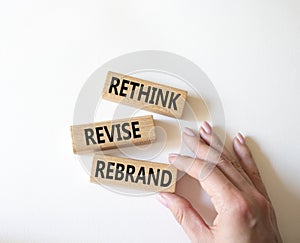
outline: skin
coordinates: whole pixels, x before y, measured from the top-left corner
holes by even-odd
[[[254,160],[243,136],[239,132],[233,141],[233,146],[236,157],[229,152],[223,145],[218,137],[214,134],[210,125],[205,121],[200,129],[200,137],[188,128],[184,128],[183,138],[184,142],[196,156],[196,158],[175,154],[169,154],[169,162],[178,169],[187,173],[198,180],[202,187],[210,197],[217,213],[212,225],[208,225],[187,200],[181,196],[171,193],[159,193],[158,200],[171,211],[175,218],[182,227],[192,242],[228,242],[232,243],[236,242],[240,243],[253,242],[257,243],[264,242],[282,242],[278,228],[274,210]]]

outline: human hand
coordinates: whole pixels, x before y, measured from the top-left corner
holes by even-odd
[[[169,208],[192,242],[228,242],[233,243],[256,242],[254,243],[267,242],[282,242],[278,228],[275,213],[261,178],[259,172],[244,138],[240,133],[233,139],[233,147],[239,161],[225,148],[219,138],[214,134],[210,125],[205,121],[200,129],[200,138],[190,129],[184,128],[183,139],[185,143],[195,154],[196,158],[174,154],[169,154],[169,162],[175,166],[179,170],[184,171],[199,181],[202,187],[210,197],[217,213],[212,225],[208,225],[187,200],[178,195],[170,193],[159,193],[158,200],[164,205]]]

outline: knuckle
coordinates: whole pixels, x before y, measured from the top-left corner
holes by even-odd
[[[257,223],[258,221],[257,216],[255,212],[255,208],[254,208],[252,203],[244,196],[242,194],[238,194],[240,195],[236,196],[233,208],[233,214],[240,225],[241,224],[246,225],[250,227],[254,227]]]
[[[185,216],[187,211],[188,210],[192,207],[190,203],[186,201],[182,201],[180,204],[180,206],[175,209],[173,215],[174,213],[174,216],[177,222],[181,225],[183,225],[185,220]]]
[[[247,200],[246,199],[242,197],[242,199],[241,197],[237,203],[236,208],[237,213],[241,216],[245,216],[246,215],[251,211],[251,207]]]
[[[234,201],[232,203],[234,204],[232,214],[236,219],[238,223],[246,226],[250,228],[252,228],[256,226],[260,220],[260,217],[262,217],[262,215],[270,215],[272,211],[273,208],[271,204],[263,195],[259,194],[252,194],[251,199],[250,199],[245,195],[242,194],[244,193],[236,193]]]
[[[200,139],[195,147],[195,150],[194,151],[198,158],[204,159],[207,155],[207,148],[206,150],[207,145],[202,141]]]
[[[269,213],[271,211],[272,207],[271,203],[269,203],[271,202],[267,200],[263,195],[259,194],[260,195],[256,198],[256,202],[258,206],[260,209],[261,210],[266,213]]]
[[[261,176],[258,170],[256,169],[254,169],[251,174],[251,176],[254,180],[259,181],[261,180]]]
[[[247,149],[243,149],[241,152],[241,157],[247,160],[253,160],[253,157],[251,152],[249,152],[251,151]]]
[[[193,177],[198,178],[199,175],[201,171],[202,166],[200,161],[197,159],[192,159],[186,167],[184,171],[189,174]]]
[[[229,162],[222,157],[221,157],[218,162],[218,166],[221,167],[221,168],[229,165]]]

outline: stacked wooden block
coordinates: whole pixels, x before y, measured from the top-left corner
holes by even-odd
[[[77,125],[71,126],[71,130],[74,153],[95,153],[91,173],[91,182],[130,187],[140,189],[154,191],[165,191],[174,192],[176,183],[177,171],[173,166],[166,164],[97,154],[97,151],[116,148],[122,146],[138,145],[150,143],[156,139],[154,119],[152,115],[148,115],[94,123]],[[186,91],[137,78],[113,72],[108,72],[107,77],[102,94],[102,97],[107,100],[131,106],[176,118],[181,118],[187,96]]]

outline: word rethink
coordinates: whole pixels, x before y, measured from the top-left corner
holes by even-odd
[[[97,155],[97,153],[94,157],[91,173],[90,181],[95,183],[107,185],[123,186],[151,191],[160,191],[175,192],[175,187],[177,174],[177,170],[172,165],[146,161],[117,157],[102,155]]]
[[[108,72],[102,95],[103,98],[111,101],[128,105],[154,112],[173,117],[180,118],[182,115],[186,98],[187,98],[187,91],[182,90],[171,87],[148,81],[130,76],[124,75],[118,73],[112,72]]]
[[[117,120],[100,122],[87,124],[77,125],[71,126],[71,131],[73,143],[73,149],[74,153],[91,152],[107,149],[112,149],[120,146],[146,144],[154,141],[156,137],[154,123],[152,114],[149,116],[143,116]]]

